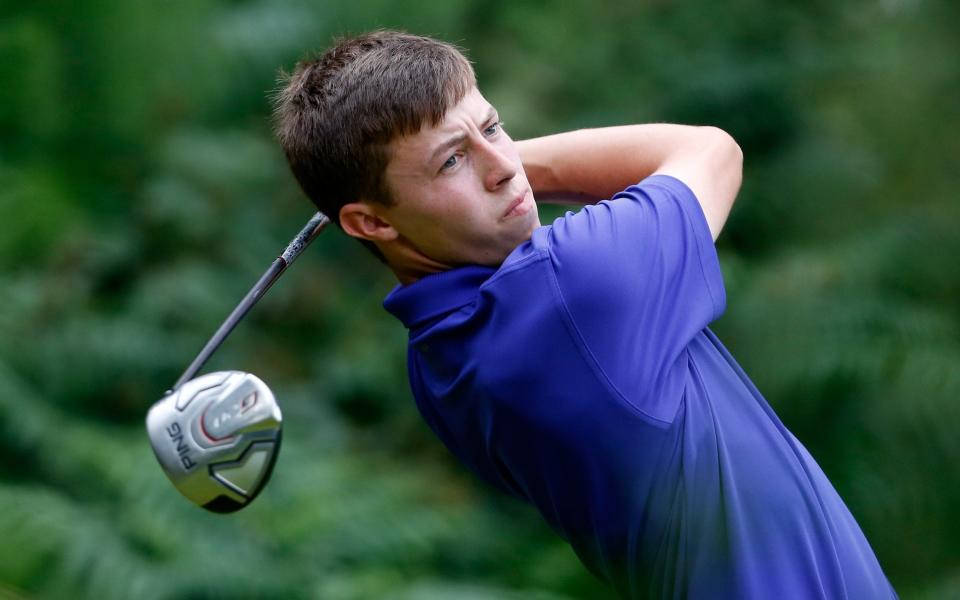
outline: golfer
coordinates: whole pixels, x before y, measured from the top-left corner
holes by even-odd
[[[478,90],[471,65],[455,47],[436,40],[388,30],[340,40],[315,60],[300,62],[276,101],[277,134],[296,178],[314,204],[383,260],[400,282],[383,304],[409,331],[408,365],[411,388],[421,414],[438,437],[464,465],[495,488],[533,505],[590,570],[626,598],[884,599],[896,597],[860,527],[810,454],[783,424],[708,325],[725,311],[726,296],[715,246],[741,184],[742,151],[729,135],[713,127],[649,124],[576,131],[521,141],[511,140],[498,112]],[[604,199],[543,225],[539,222],[536,199],[562,194]]]

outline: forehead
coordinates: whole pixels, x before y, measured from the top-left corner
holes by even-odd
[[[492,106],[486,100],[475,86],[473,87],[458,104],[448,109],[442,122],[434,126],[426,123],[417,133],[396,138],[389,143],[390,161],[386,170],[391,171],[405,170],[425,166],[434,151],[446,142],[461,134],[469,133],[471,128],[479,128],[492,110]]]

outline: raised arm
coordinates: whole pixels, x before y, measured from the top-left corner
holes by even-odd
[[[538,200],[549,201],[554,197],[607,198],[652,174],[666,174],[681,180],[693,191],[701,205],[714,240],[719,236],[740,187],[742,176],[742,152],[733,138],[719,128],[663,124],[645,124],[573,131],[516,142],[528,178]]]

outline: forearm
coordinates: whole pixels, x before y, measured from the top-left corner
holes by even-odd
[[[668,124],[643,124],[573,131],[516,142],[529,181],[539,201],[549,201],[579,193],[582,199],[604,199],[654,173],[674,157],[703,145],[705,139],[718,130],[710,128]]]

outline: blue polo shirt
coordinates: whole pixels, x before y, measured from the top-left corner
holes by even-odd
[[[436,274],[394,289],[383,303],[409,330],[408,370],[413,394],[423,418],[452,453],[478,476],[503,492],[533,504],[588,568],[628,598],[825,598],[876,599],[896,597],[857,523],[810,454],[784,425],[708,325],[724,312],[726,299],[716,251],[699,203],[691,191],[676,178],[657,174],[598,204],[561,217],[514,250],[498,269],[471,265]]]

